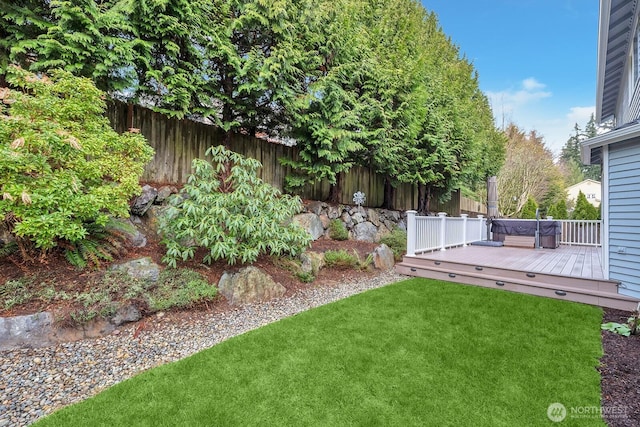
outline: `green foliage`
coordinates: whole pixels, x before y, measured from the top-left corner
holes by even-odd
[[[338,250],[330,250],[325,252],[324,255],[325,262],[327,267],[340,268],[353,268],[362,269],[367,267],[372,262],[371,257],[369,257],[363,262],[358,254],[354,249],[353,253],[350,253],[344,249]]]
[[[349,233],[343,221],[339,219],[334,219],[330,221],[329,228],[329,235],[331,239],[341,241],[348,240],[349,236]]]
[[[281,194],[276,188],[263,182],[256,174],[260,164],[257,160],[248,159],[221,146],[208,148],[207,155],[212,156],[211,162],[200,159],[193,160],[193,173],[181,191],[187,196],[183,202],[173,205],[161,219],[159,229],[167,249],[164,261],[174,268],[179,259],[185,260],[193,258],[197,247],[202,247],[208,250],[203,260],[206,264],[222,258],[230,264],[240,263],[252,263],[262,254],[281,255],[285,254],[298,255],[311,243],[311,235],[290,219],[301,210],[301,202],[299,198]]]
[[[567,219],[569,218],[567,206],[565,199],[557,201],[557,203],[551,206],[547,213],[547,215],[551,216],[555,219]]]
[[[103,115],[105,107],[101,92],[87,79],[73,77],[70,73],[58,70],[51,72],[51,77],[35,75],[13,66],[7,75],[9,82],[20,90],[2,90],[3,97],[8,106],[0,107],[0,215],[10,226],[9,231],[16,236],[23,254],[33,245],[44,254],[61,242],[78,243],[88,236],[87,224],[106,225],[109,215],[128,216],[130,197],[140,191],[138,182],[144,166],[154,154],[141,135],[132,133],[117,134]]]
[[[632,316],[628,318],[626,323],[623,324],[615,322],[609,322],[601,324],[601,329],[610,331],[616,333],[620,335],[627,336],[634,335],[638,333],[638,327],[640,324],[640,317],[637,311]]]
[[[0,288],[0,300],[2,303],[2,307],[6,310],[10,309],[15,306],[22,304],[30,300],[33,296],[29,281],[21,279],[22,280],[10,280],[4,283]]]
[[[182,308],[205,301],[211,301],[217,295],[217,288],[209,284],[203,276],[194,270],[186,269],[173,269],[161,271],[157,282],[147,280],[135,279],[121,272],[108,271],[98,279],[89,281],[84,292],[67,292],[58,284],[45,281],[39,283],[32,278],[25,278],[18,280],[11,280],[0,286],[0,307],[6,310],[33,300],[39,300],[47,302],[65,302],[66,312],[56,314],[60,320],[83,324],[99,317],[106,318],[115,314],[120,306],[133,303],[147,313],[174,308]]]
[[[99,267],[103,261],[112,261],[115,255],[121,254],[125,248],[124,244],[125,238],[122,232],[131,232],[132,226],[128,226],[123,222],[117,221],[110,217],[105,225],[90,223],[84,224],[87,231],[86,236],[80,240],[66,244],[64,255],[68,262],[77,268],[82,269],[89,265],[93,267]]]
[[[586,196],[580,191],[576,200],[576,204],[571,216],[575,220],[597,220],[600,216],[600,212],[597,208],[587,201]]]
[[[525,219],[535,219],[536,217],[536,211],[538,208],[538,206],[536,202],[532,197],[528,197],[528,198],[522,209],[520,214],[520,218]]]
[[[396,226],[391,233],[381,237],[380,242],[387,245],[392,251],[394,255],[395,260],[398,261],[402,260],[403,255],[406,253],[407,235],[406,231],[403,230]]]
[[[200,274],[193,270],[185,269],[169,269],[162,272],[159,277],[158,284],[149,291],[146,297],[150,310],[155,311],[164,310],[175,307],[180,308],[186,307],[198,302],[203,301],[211,300],[217,295],[217,288],[206,281]]]

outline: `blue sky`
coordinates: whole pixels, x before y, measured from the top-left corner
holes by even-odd
[[[460,49],[461,53],[472,62],[479,75],[480,87],[490,100],[498,128],[511,121],[526,131],[535,130],[544,137],[547,147],[557,154],[570,136],[576,122],[583,129],[595,108],[595,92],[599,1],[595,0],[420,0],[427,10],[435,12],[443,30]]]

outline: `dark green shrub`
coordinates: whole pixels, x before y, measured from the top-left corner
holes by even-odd
[[[360,261],[357,253],[350,253],[343,249],[339,250],[330,250],[325,252],[324,256],[325,262],[327,267],[340,268],[356,268],[360,266]]]
[[[398,261],[402,260],[403,255],[406,253],[407,235],[406,231],[403,230],[398,227],[394,227],[393,231],[389,234],[385,235],[380,239],[380,243],[386,244],[392,251],[394,255],[395,260]]]
[[[343,221],[339,219],[332,219],[329,225],[329,235],[331,239],[341,241],[348,240],[349,236],[349,233]]]

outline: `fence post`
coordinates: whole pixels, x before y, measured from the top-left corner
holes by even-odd
[[[463,218],[463,231],[462,235],[463,239],[463,247],[466,247],[467,245],[467,222],[468,214],[463,214],[459,215]]]
[[[446,215],[448,215],[444,212],[439,212],[438,215],[441,219],[440,230],[441,251],[446,251],[445,245],[446,243]]]
[[[477,217],[479,220],[480,231],[479,236],[480,236],[480,240],[489,240],[488,236],[485,237],[487,238],[483,238],[484,235],[486,231],[486,227],[483,220],[484,216],[482,215],[477,215]]]
[[[417,238],[416,215],[417,211],[413,210],[409,210],[406,212],[407,216],[407,256],[414,256],[415,254],[416,242]]]

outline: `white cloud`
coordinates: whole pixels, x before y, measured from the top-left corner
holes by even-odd
[[[554,154],[558,154],[573,132],[576,122],[583,130],[591,115],[595,110],[594,106],[580,106],[566,107],[562,105],[562,100],[553,99],[553,94],[546,85],[533,77],[529,77],[521,81],[517,87],[499,91],[489,91],[485,92],[490,101],[493,111],[497,126],[502,127],[510,122],[514,123],[526,132],[533,130],[544,137],[545,144]]]
[[[552,96],[552,92],[544,90],[547,86],[534,78],[530,77],[521,82],[518,88],[505,90],[496,92],[491,91],[487,91],[486,94],[489,99],[495,115],[503,117],[506,116],[513,116],[516,112],[524,107],[537,101]]]

